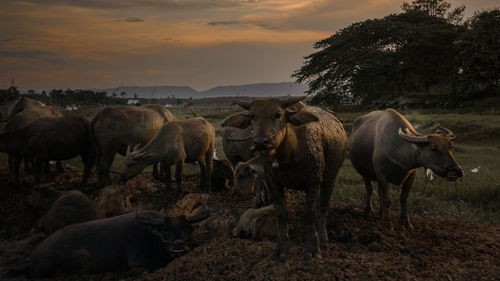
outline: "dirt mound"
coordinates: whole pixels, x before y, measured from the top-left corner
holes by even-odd
[[[252,198],[243,199],[234,197],[226,190],[209,194],[193,194],[197,189],[198,178],[194,176],[185,177],[184,191],[166,189],[161,182],[153,180],[150,173],[138,176],[118,189],[125,194],[133,208],[157,210],[170,215],[188,213],[197,207],[195,200],[202,199],[211,213],[210,217],[196,225],[193,235],[192,251],[176,259],[165,267],[152,272],[136,269],[126,272],[97,275],[85,275],[63,276],[63,280],[349,280],[496,280],[500,279],[500,226],[460,221],[455,219],[431,216],[411,216],[414,232],[407,232],[396,223],[397,213],[391,213],[395,223],[393,232],[379,225],[375,218],[366,218],[360,208],[332,201],[327,225],[330,242],[321,260],[304,261],[302,257],[303,249],[302,208],[303,192],[287,191],[287,199],[290,212],[289,227],[291,246],[288,259],[282,262],[275,262],[269,258],[275,244],[271,241],[257,241],[249,239],[231,238],[230,231],[241,214],[253,204]],[[26,199],[31,192],[28,177],[23,188],[7,187],[7,163],[0,163],[0,269],[0,279],[27,279],[30,249],[34,247],[29,234],[32,227],[42,214],[30,207]],[[63,175],[56,175],[49,180],[51,186],[67,189],[78,188],[81,173],[79,169],[68,167]],[[93,198],[98,195],[93,176],[84,192]],[[113,182],[118,183],[117,175],[112,175]],[[11,245],[21,248],[13,251]]]

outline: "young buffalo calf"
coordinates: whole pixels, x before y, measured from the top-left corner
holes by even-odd
[[[51,118],[41,118],[34,121],[25,127],[13,132],[4,132],[0,134],[0,151],[6,151],[10,154],[20,155],[33,158],[34,174],[35,185],[39,183],[41,174],[44,165],[50,160],[65,160],[73,158],[80,155],[84,165],[84,172],[81,185],[85,185],[90,174],[93,164],[93,156],[89,131],[90,119],[86,117],[78,116],[67,116],[69,117]],[[19,171],[19,162],[15,168],[15,170]]]

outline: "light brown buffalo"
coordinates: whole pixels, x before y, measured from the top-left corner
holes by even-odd
[[[270,204],[271,202],[270,194],[269,194],[265,177],[264,167],[262,166],[260,156],[256,156],[251,159],[247,161],[243,162],[239,162],[236,166],[234,170],[234,183],[232,192],[237,195],[248,194],[253,188],[256,198],[254,207],[257,208]]]
[[[165,180],[167,187],[170,187],[171,174],[170,173],[170,166],[175,163],[177,188],[182,190],[182,176],[183,166],[185,162],[198,162],[201,172],[201,186],[210,189],[211,185],[211,176],[213,168],[213,161],[215,134],[215,130],[213,126],[203,118],[199,117],[182,120],[170,121],[161,128],[158,133],[149,143],[139,150],[135,150],[127,153],[125,168],[120,175],[123,182],[138,174],[146,167],[154,163],[161,161],[165,166],[166,175]]]
[[[401,214],[401,223],[408,228],[413,228],[409,220],[407,203],[409,192],[415,178],[415,174],[418,167],[430,168],[436,174],[449,180],[455,180],[463,175],[462,169],[455,160],[451,151],[454,135],[450,130],[442,128],[443,132],[438,134],[424,135],[418,134],[412,125],[401,115],[393,109],[388,109],[384,111],[374,111],[356,119],[353,126],[351,139],[350,156],[354,168],[360,173],[364,180],[367,194],[365,214],[373,214],[372,199],[373,188],[372,181],[378,181],[380,204],[380,212],[382,216],[382,221],[392,227],[389,215],[389,209],[391,202],[389,195],[389,183],[396,185],[403,185],[400,200],[402,209]]]
[[[140,107],[120,106],[106,108],[98,113],[92,121],[91,127],[91,131],[96,153],[96,168],[98,179],[98,184],[100,187],[111,184],[111,180],[109,176],[109,169],[114,159],[115,154],[118,153],[125,155],[128,146],[134,146],[138,144],[144,145],[150,141],[164,124],[169,121],[176,120],[175,116],[162,105],[148,105]],[[154,173],[155,177],[159,176],[155,165]]]
[[[228,126],[240,128],[246,128],[251,125],[254,131],[252,148],[260,152],[265,174],[277,213],[278,227],[277,247],[274,253],[275,258],[287,257],[289,246],[287,219],[287,212],[285,204],[284,188],[290,188],[304,190],[306,194],[306,198],[304,214],[305,230],[305,258],[316,257],[321,257],[319,245],[325,247],[328,241],[326,229],[326,218],[330,199],[337,174],[344,160],[347,149],[347,138],[341,122],[329,111],[309,106],[305,111],[292,111],[287,109],[306,97],[292,97],[284,99],[258,99],[248,103],[239,103],[242,107],[248,111],[223,120],[222,126]]]

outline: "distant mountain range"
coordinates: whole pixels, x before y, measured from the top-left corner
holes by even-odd
[[[147,98],[165,98],[174,96],[177,98],[192,98],[231,97],[239,96],[252,97],[268,97],[285,96],[289,95],[294,96],[303,95],[308,90],[308,86],[303,84],[297,84],[293,82],[282,82],[280,83],[262,83],[242,85],[232,86],[218,86],[205,91],[199,91],[187,86],[125,86],[120,88],[98,89],[93,89],[97,91],[105,91],[111,94],[115,91],[117,96],[119,96],[121,92],[126,92],[126,97],[132,98],[136,93],[138,97]]]

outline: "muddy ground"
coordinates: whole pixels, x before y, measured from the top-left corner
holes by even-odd
[[[394,223],[393,231],[379,225],[375,218],[365,218],[360,206],[351,206],[338,202],[332,201],[327,225],[330,242],[321,260],[303,261],[302,256],[302,244],[303,230],[301,220],[303,193],[294,191],[286,192],[291,215],[290,226],[291,247],[288,259],[283,262],[272,261],[269,256],[274,246],[274,241],[255,241],[251,239],[231,238],[229,232],[238,218],[253,203],[251,198],[244,199],[232,197],[226,189],[202,195],[212,215],[196,226],[189,244],[192,249],[189,253],[175,259],[165,267],[154,271],[134,269],[127,272],[87,275],[60,276],[59,280],[500,280],[500,226],[475,223],[448,218],[432,216],[410,216],[415,230],[409,233],[397,224],[398,213],[391,213]],[[33,248],[43,239],[43,235],[30,234],[31,229],[42,214],[28,205],[27,198],[31,191],[31,177],[26,177],[22,188],[7,187],[7,165],[3,161],[0,165],[0,280],[29,280],[29,255]],[[130,203],[133,208],[152,209],[171,215],[180,212],[174,206],[176,202],[197,188],[198,176],[186,177],[183,192],[166,191],[161,182],[152,179],[151,174],[143,174],[133,179],[120,188],[128,192]],[[82,171],[73,167],[66,167],[66,173],[48,178],[49,185],[67,189],[77,188]],[[97,195],[94,176],[84,192],[93,197]],[[117,174],[111,178],[118,184]]]

